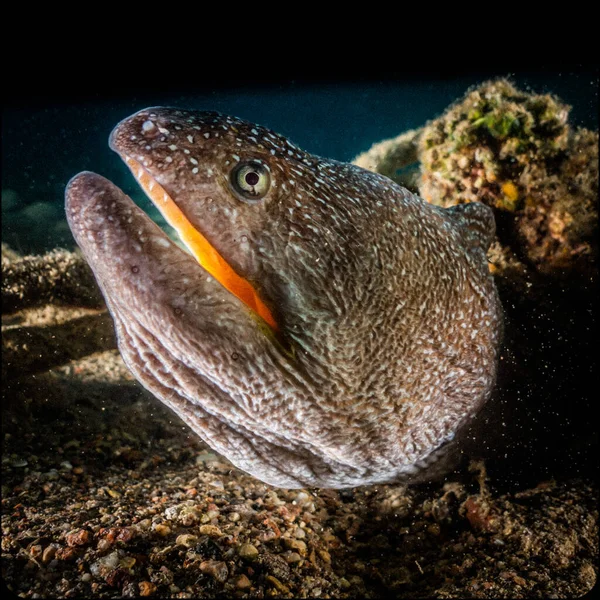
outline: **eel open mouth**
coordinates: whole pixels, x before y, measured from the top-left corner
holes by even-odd
[[[280,330],[270,310],[261,299],[258,293],[248,281],[235,272],[227,262],[210,243],[201,232],[196,229],[165,190],[148,172],[138,161],[126,155],[119,153],[146,194],[158,209],[170,226],[174,228],[180,238],[200,265],[224,287],[264,320],[275,332]]]

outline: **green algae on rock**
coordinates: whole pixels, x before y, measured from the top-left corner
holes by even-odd
[[[598,181],[598,132],[572,127],[568,122],[569,107],[553,95],[520,91],[504,78],[476,86],[441,115],[407,138],[405,134],[375,145],[368,153],[354,159],[357,164],[389,176],[397,171],[404,172],[407,166],[407,156],[420,163],[420,180],[417,184],[420,195],[430,202],[445,207],[477,201],[494,208],[502,253],[542,274],[561,275],[574,269],[586,274],[593,272],[597,261]]]
[[[513,239],[519,258],[540,271],[557,274],[567,268],[588,268],[597,258],[597,246],[594,234],[598,217],[598,133],[571,127],[568,121],[569,107],[550,94],[539,95],[518,90],[506,80],[498,80],[481,85],[467,93],[466,97],[426,126],[420,140],[419,156],[422,164],[422,176],[419,189],[425,200],[443,206],[478,201],[493,207],[500,222],[499,233],[505,239]],[[501,218],[500,213],[513,213],[513,219]]]

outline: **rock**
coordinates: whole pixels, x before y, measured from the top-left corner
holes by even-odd
[[[238,589],[245,590],[250,588],[252,584],[248,578],[245,574],[241,574],[235,578],[234,584]]]
[[[59,250],[55,250],[42,256],[26,256],[2,262],[2,303],[4,312],[8,313],[50,303],[60,303],[72,306],[100,309],[106,307],[91,270],[80,254]],[[3,258],[6,253],[3,246]]]
[[[51,223],[58,221],[62,216],[61,211],[57,205],[49,202],[35,202],[28,205],[20,211],[19,218],[30,221],[32,227],[46,227]]]
[[[188,534],[181,534],[176,539],[176,544],[185,546],[189,548],[194,546],[198,542],[198,537],[194,535]]]
[[[92,539],[91,533],[87,530],[77,530],[79,531],[74,531],[68,534],[66,540],[68,545],[72,547],[77,546],[84,546],[90,543]]]
[[[20,203],[19,197],[16,191],[9,189],[3,189],[1,193],[1,208],[2,214],[11,212],[17,209]]]
[[[199,567],[201,572],[209,575],[218,581],[222,583],[226,581],[228,577],[229,572],[227,566],[223,561],[208,560],[202,562]]]
[[[144,597],[152,595],[157,591],[157,587],[154,583],[147,581],[143,581],[139,583],[139,590],[140,596]]]
[[[374,144],[367,152],[361,154],[353,159],[353,163],[361,167],[386,176],[413,192],[418,192],[418,187],[420,175],[419,166],[419,141],[424,129],[418,129],[403,133],[395,138]]]
[[[247,543],[240,545],[238,553],[241,558],[252,561],[256,559],[259,554],[258,549],[254,545]]]
[[[154,526],[154,530],[159,536],[164,537],[168,536],[171,532],[171,528],[169,526],[162,524],[159,523]]]
[[[201,525],[199,529],[200,533],[204,535],[208,535],[209,537],[213,537],[217,538],[223,536],[222,532],[219,527],[212,525]]]

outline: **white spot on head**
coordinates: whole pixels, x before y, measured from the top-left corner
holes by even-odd
[[[173,151],[177,150],[177,146],[173,144],[169,145],[168,148],[172,151]]]
[[[190,143],[193,143],[194,141],[193,137],[192,135],[188,135],[187,138]]]
[[[146,120],[142,125],[142,132],[145,133],[150,132],[154,130],[156,126],[155,125],[152,121],[148,120]]]
[[[195,158],[191,157],[189,159],[192,164],[197,165],[198,163],[198,162]]]
[[[205,139],[209,139],[210,137],[210,133],[208,132],[204,133],[203,135]]]
[[[237,155],[233,154],[232,157],[236,162],[239,162],[240,161],[240,157]]]
[[[194,174],[197,174],[198,172],[198,167],[194,167],[192,170],[193,175]]]

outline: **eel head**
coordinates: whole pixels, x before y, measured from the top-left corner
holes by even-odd
[[[109,141],[188,250],[179,247],[115,185],[99,175],[84,171],[71,180],[66,191],[66,211],[71,230],[94,272],[113,318],[123,359],[140,382],[177,413],[200,437],[240,468],[273,485],[340,487],[414,478],[428,468],[489,396],[495,376],[502,313],[484,254],[495,232],[492,212],[480,205],[445,210],[429,205],[387,179],[353,166],[312,156],[266,128],[217,113],[154,107],[142,110],[116,125]]]

